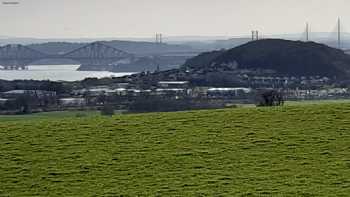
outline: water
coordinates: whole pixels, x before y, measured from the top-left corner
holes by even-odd
[[[31,80],[29,79],[38,80],[64,81],[75,81],[82,80],[86,78],[97,77],[95,78],[112,77],[119,77],[132,74],[133,73],[116,73],[105,71],[77,71],[80,65],[32,65],[28,67],[28,70],[0,70],[0,79],[7,80],[17,80],[15,79],[24,80]]]

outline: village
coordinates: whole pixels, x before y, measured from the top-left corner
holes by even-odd
[[[247,87],[207,86],[198,86],[194,85],[189,81],[159,81],[154,85],[145,88],[135,83],[129,82],[114,83],[107,85],[99,85],[82,88],[74,88],[70,91],[65,93],[60,93],[53,91],[34,89],[19,89],[2,92],[0,94],[0,108],[2,114],[27,113],[46,111],[67,110],[83,110],[94,109],[98,110],[105,105],[113,106],[114,110],[122,110],[129,111],[136,106],[155,105],[162,105],[175,105],[174,109],[167,107],[168,110],[178,110],[178,103],[188,106],[179,108],[180,110],[195,107],[195,109],[217,108],[221,108],[238,104],[255,104],[260,90],[269,89],[275,89],[281,91],[285,100],[310,100],[333,99],[342,99],[350,96],[350,92],[348,88],[344,87],[337,87],[330,85],[331,79],[319,76],[313,77],[288,77],[254,76],[244,75],[240,77],[247,83]],[[138,102],[145,102],[145,100],[153,101],[153,103],[144,103],[137,105]],[[162,106],[159,106],[159,111],[162,111]],[[152,109],[142,110],[143,111],[152,111]]]

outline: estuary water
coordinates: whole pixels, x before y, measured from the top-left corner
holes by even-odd
[[[77,71],[80,65],[32,65],[28,67],[28,70],[0,70],[0,79],[7,80],[15,80],[19,79],[28,80],[32,79],[35,80],[40,80],[61,81],[76,81],[94,77],[96,78],[111,77],[117,77],[129,75],[133,73],[116,73],[105,71]]]

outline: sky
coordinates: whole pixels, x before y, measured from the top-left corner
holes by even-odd
[[[249,35],[251,30],[255,29],[266,35],[273,34],[300,33],[305,30],[305,23],[309,22],[313,31],[328,32],[335,28],[339,16],[343,24],[350,24],[350,0],[0,0],[0,36],[47,38],[82,38],[117,37],[152,37],[158,32],[166,36],[236,36]],[[18,1],[20,4],[13,4],[3,3]]]

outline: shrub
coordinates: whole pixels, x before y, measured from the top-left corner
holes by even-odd
[[[256,104],[258,106],[280,106],[284,104],[284,100],[283,95],[282,93],[276,90],[264,90],[257,93]]]

